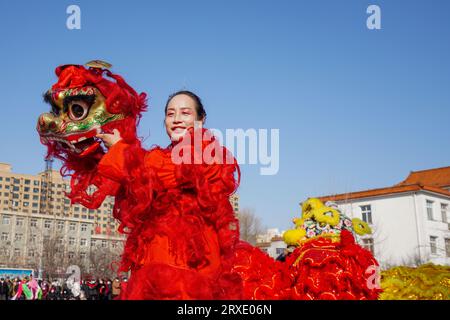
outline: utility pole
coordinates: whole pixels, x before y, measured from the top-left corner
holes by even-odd
[[[40,207],[40,213],[49,215],[55,211],[50,208],[53,193],[52,190],[52,180],[53,158],[50,156],[45,158],[45,164],[46,162],[45,171],[41,180],[41,184]]]
[[[40,202],[40,213],[42,214],[51,215],[55,211],[51,208],[53,196],[52,180],[53,158],[52,156],[47,156],[45,159],[45,169],[44,173],[41,177]],[[39,277],[42,278],[42,256],[44,253],[44,243],[42,242],[40,253],[39,264]]]

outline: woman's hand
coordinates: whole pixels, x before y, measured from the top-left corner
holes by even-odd
[[[108,149],[122,139],[120,133],[118,129],[113,129],[113,134],[101,133],[97,133],[96,137],[100,139],[104,142],[104,144]]]

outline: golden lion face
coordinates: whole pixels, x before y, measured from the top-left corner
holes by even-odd
[[[112,114],[107,111],[104,97],[97,88],[90,86],[80,88],[66,89],[54,91],[50,90],[45,94],[44,98],[51,106],[51,112],[41,114],[38,119],[37,130],[43,143],[47,144],[51,142],[55,143],[56,148],[82,157],[92,153],[100,146],[100,142],[95,136],[103,125],[126,118],[124,114]]]

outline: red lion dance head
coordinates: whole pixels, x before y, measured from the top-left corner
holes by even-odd
[[[142,114],[147,108],[145,92],[139,94],[129,86],[121,76],[114,74],[108,70],[111,65],[101,61],[92,61],[85,66],[79,65],[64,65],[57,67],[55,71],[58,81],[44,94],[44,100],[51,105],[51,112],[41,114],[38,119],[37,130],[40,136],[41,143],[48,147],[47,157],[54,157],[63,161],[61,172],[62,176],[71,176],[71,191],[67,195],[73,203],[77,202],[88,208],[94,209],[99,207],[107,195],[116,195],[121,194],[119,182],[110,180],[98,174],[97,169],[98,164],[107,151],[103,147],[100,140],[95,137],[98,132],[112,133],[113,129],[118,129],[123,140],[136,150],[127,155],[130,167],[143,151],[136,133],[136,129]],[[123,222],[128,220],[123,216],[127,210],[119,214],[117,208],[113,214]],[[141,174],[139,179],[146,179]],[[137,199],[144,200],[142,195]]]

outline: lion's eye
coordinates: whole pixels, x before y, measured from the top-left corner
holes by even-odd
[[[89,105],[84,101],[79,100],[75,100],[75,101],[70,102],[69,107],[68,105],[69,117],[73,120],[82,120],[87,117],[89,110]]]
[[[60,108],[57,106],[52,104],[51,107],[51,111],[55,116],[59,116],[60,114]]]

